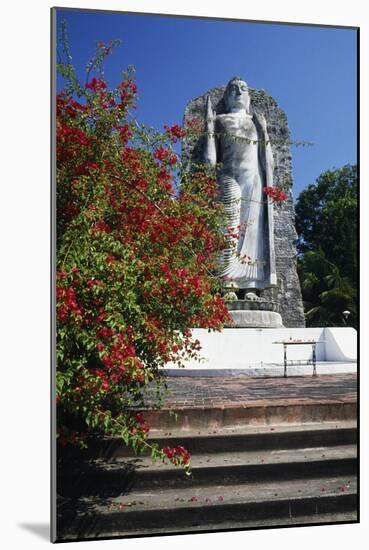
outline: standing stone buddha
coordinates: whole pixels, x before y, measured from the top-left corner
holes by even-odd
[[[277,285],[275,262],[273,224],[273,206],[263,191],[264,187],[273,185],[273,156],[264,115],[252,114],[250,110],[250,97],[247,83],[238,77],[234,77],[227,85],[223,98],[224,111],[215,115],[209,95],[206,104],[206,138],[203,150],[203,160],[213,166],[220,163],[217,177],[222,201],[225,206],[228,225],[234,236],[230,238],[230,246],[222,255],[220,276],[231,281],[234,288],[243,289],[264,289]]]

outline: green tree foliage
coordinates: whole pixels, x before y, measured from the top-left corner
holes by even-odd
[[[339,268],[334,264],[328,261],[323,251],[319,250],[306,252],[298,264],[306,315],[307,326],[343,326],[345,322],[342,312],[346,311],[350,311],[350,316],[346,323],[352,326],[356,327],[357,321],[357,315],[356,300],[357,296],[356,289],[349,277],[342,277]]]
[[[296,226],[299,236],[298,245],[299,259],[298,266],[308,326],[343,326],[345,322],[342,312],[348,309],[351,313],[347,323],[353,326],[357,325],[356,297],[357,293],[357,166],[347,165],[339,169],[327,171],[321,174],[315,183],[310,185],[299,196],[296,206]]]

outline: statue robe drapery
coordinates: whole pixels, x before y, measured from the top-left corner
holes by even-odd
[[[220,276],[232,280],[235,286],[242,289],[263,289],[276,284],[273,221],[273,204],[263,191],[266,186],[273,186],[273,157],[267,131],[257,115],[227,113],[216,116],[217,160],[222,166],[218,173],[218,181],[220,189],[221,199],[225,206],[228,227],[239,234],[238,239],[232,238],[233,244],[222,254]]]

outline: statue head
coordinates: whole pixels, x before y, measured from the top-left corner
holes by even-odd
[[[250,98],[247,83],[240,77],[236,76],[231,79],[228,83],[226,89],[224,93],[224,101],[226,109],[226,112],[239,112],[244,110],[249,114],[250,106]]]

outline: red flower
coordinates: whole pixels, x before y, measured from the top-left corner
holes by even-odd
[[[287,199],[288,195],[285,193],[279,188],[278,187],[266,186],[263,191],[265,194],[271,198],[273,202],[281,202]]]
[[[135,97],[137,93],[137,86],[133,81],[129,79],[125,79],[119,84],[118,89],[120,93],[121,103],[121,109],[125,110],[133,104]]]
[[[75,167],[74,172],[74,174],[78,176],[81,175],[89,175],[90,173],[99,169],[99,167],[96,163],[89,161],[85,161]]]
[[[101,281],[97,279],[88,279],[86,282],[87,286],[90,288],[94,286],[99,286],[101,283]]]
[[[95,368],[95,374],[100,378],[101,382],[101,387],[104,391],[108,391],[110,388],[110,384],[107,377],[106,373],[101,369],[97,368],[96,370]]]
[[[171,176],[164,167],[161,167],[157,175],[157,179],[159,184],[163,186],[167,191],[172,191],[173,189],[172,184],[172,180]]]
[[[85,85],[86,89],[89,89],[95,92],[100,92],[106,89],[107,87],[106,82],[100,79],[96,79],[95,76],[92,80]]]
[[[57,315],[60,320],[64,322],[68,319],[68,309],[63,305],[57,309]]]
[[[69,126],[65,124],[61,124],[58,128],[57,135],[57,140],[59,144],[67,145],[71,146],[77,144],[86,146],[89,145],[90,141],[86,133],[82,130],[78,128]]]
[[[204,123],[201,119],[197,118],[192,118],[186,122],[186,128],[193,132],[193,133],[198,134],[204,131]]]
[[[165,129],[167,134],[170,136],[171,140],[174,144],[179,139],[180,139],[184,137],[186,133],[185,131],[181,126],[177,125],[170,126],[164,125],[164,129]]]
[[[181,462],[185,465],[189,463],[191,455],[190,455],[189,451],[182,446],[179,446],[175,447],[167,447],[163,448],[163,451],[170,460],[175,464],[177,464]]]
[[[107,327],[103,327],[99,329],[96,334],[97,338],[103,338],[107,339],[112,337],[111,336],[113,335],[113,330]]]
[[[93,223],[92,230],[94,233],[98,232],[102,232],[109,233],[110,231],[110,227],[106,222],[103,221],[99,222]]]
[[[61,287],[57,287],[56,291],[56,295],[57,299],[59,299],[63,297],[64,295],[64,289]]]
[[[136,185],[138,189],[144,192],[146,191],[148,187],[148,183],[146,179],[142,178],[141,178],[137,181]]]
[[[161,146],[160,146],[155,149],[154,154],[154,158],[170,165],[172,165],[176,164],[177,160],[177,159],[176,155],[167,149]]]
[[[127,124],[125,124],[118,129],[118,130],[121,141],[125,147],[125,144],[126,146],[129,140],[132,136],[132,132],[130,126]]]
[[[138,426],[139,431],[145,433],[149,432],[150,428],[146,421],[145,420],[142,413],[135,413],[133,417]]]

